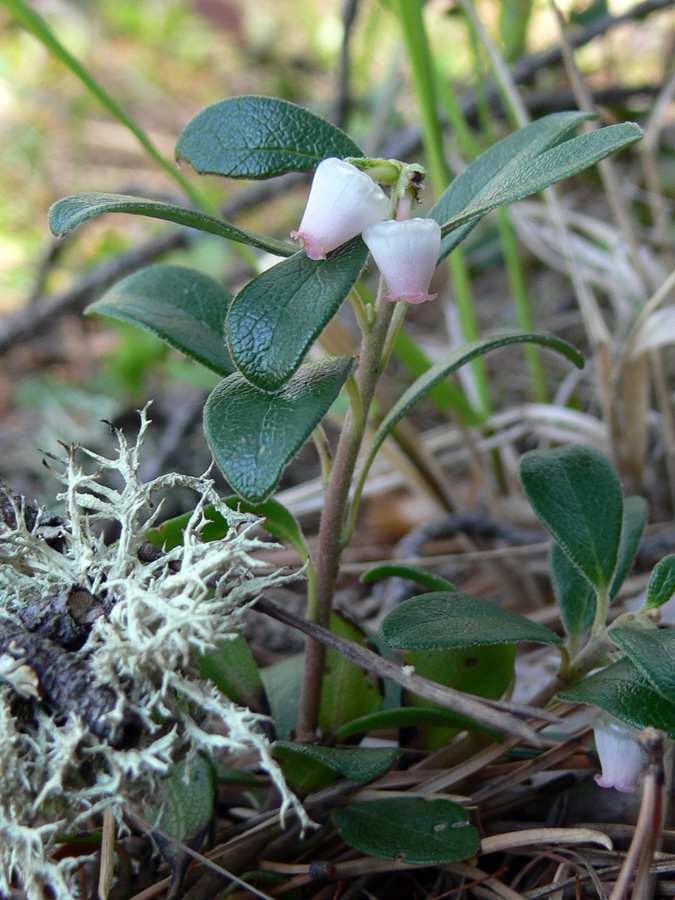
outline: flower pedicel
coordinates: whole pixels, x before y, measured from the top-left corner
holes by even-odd
[[[325,259],[328,253],[358,235],[368,226],[385,218],[390,212],[390,200],[372,178],[348,162],[335,158],[329,158],[322,161],[317,167],[306,206],[299,229],[290,235],[300,242],[308,257],[314,260]]]

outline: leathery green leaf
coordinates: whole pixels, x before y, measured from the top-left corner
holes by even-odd
[[[655,567],[651,574],[648,586],[647,595],[647,600],[644,608],[647,610],[659,608],[669,601],[675,593],[675,555],[671,555],[661,560]]]
[[[278,759],[295,757],[306,762],[311,761],[355,782],[366,783],[374,780],[387,772],[402,755],[402,751],[397,748],[367,748],[363,747],[351,748],[338,748],[307,744],[301,744],[278,740],[274,745],[274,756]]]
[[[211,760],[200,754],[189,761],[182,760],[175,765],[170,773],[161,783],[159,794],[152,802],[145,804],[145,816],[149,823],[171,838],[175,838],[192,849],[198,850],[204,841],[214,814],[217,783],[215,768]],[[176,878],[180,879],[181,874],[191,858],[181,847],[158,832],[152,833],[163,855],[170,865]]]
[[[589,114],[577,111],[566,111],[545,116],[514,132],[496,143],[483,153],[453,180],[428,214],[442,225],[454,219],[468,207],[477,203],[481,198],[498,195],[503,186],[516,178],[519,171],[546,150],[564,140],[583,122],[591,118]],[[439,260],[445,258],[467,235],[480,219],[479,214],[473,220],[455,228],[443,237]]]
[[[126,213],[169,221],[261,249],[278,256],[290,256],[298,250],[287,243],[248,231],[201,212],[161,201],[157,201],[135,196],[109,193],[88,192],[65,197],[53,204],[49,211],[49,225],[55,236],[62,237],[83,222],[100,215],[110,213]]]
[[[643,131],[635,122],[613,125],[560,141],[537,155],[508,168],[507,174],[485,189],[480,190],[464,208],[442,224],[443,236],[450,235],[459,227],[465,228],[474,224],[476,220],[491,210],[538,192],[549,186],[583,170],[609,155],[631,146],[642,137]],[[476,166],[484,160],[482,155],[471,165]],[[443,254],[447,246],[442,246]],[[469,168],[463,174],[468,175]]]
[[[239,370],[250,382],[263,390],[274,391],[290,378],[298,368],[314,341],[338,310],[359,277],[367,258],[367,247],[358,237],[328,255],[326,260],[310,260],[303,251],[272,267],[247,284],[232,302],[227,318],[225,332],[231,354]]]
[[[234,297],[218,281],[198,271],[181,266],[160,264],[136,272],[119,281],[100,298],[87,307],[86,313],[98,313],[135,324],[150,331],[172,346],[223,376],[233,373],[235,368],[226,346],[224,335],[225,316]]]
[[[364,153],[344,132],[321,117],[293,103],[271,97],[248,95],[225,100],[206,108],[190,121],[181,134],[176,149],[176,159],[190,163],[199,174],[212,174],[235,178],[263,179],[290,171],[311,171],[326,157],[361,157]]]
[[[326,655],[325,673],[319,717],[319,725],[323,734],[332,734],[347,722],[381,710],[384,700],[383,686],[380,679],[347,659],[335,650],[329,649]],[[334,612],[331,618],[331,631],[341,637],[362,645],[368,645],[368,640],[362,628],[338,612]]]
[[[489,735],[493,741],[503,741],[503,736],[470,719],[443,708],[409,707],[391,707],[349,722],[339,728],[335,735],[339,741],[372,731],[409,728],[434,727],[454,728],[458,730],[469,730]]]
[[[572,345],[551,335],[527,333],[512,333],[482,339],[466,344],[444,356],[412,384],[393,405],[378,427],[368,457],[366,467],[369,467],[382,444],[398,423],[409,410],[439,382],[475,358],[504,346],[519,343],[535,343],[552,349],[564,355],[580,368],[584,365],[583,357]]]
[[[209,396],[204,409],[204,425],[206,437],[214,457],[233,489],[241,496],[252,503],[263,503],[274,491],[286,466],[327,412],[353,368],[354,362],[349,356],[305,363],[277,393],[262,392],[237,373],[222,381]]]
[[[647,520],[648,514],[648,505],[646,500],[639,496],[630,496],[624,499],[624,514],[621,538],[618,554],[617,567],[613,577],[610,589],[610,599],[614,599],[632,567]]]
[[[567,631],[572,637],[576,637],[586,632],[592,625],[596,608],[596,592],[593,586],[562,550],[558,544],[554,542],[551,548],[550,566],[555,593],[560,606],[564,623]]]
[[[413,581],[422,585],[432,591],[456,591],[455,587],[445,579],[418,566],[395,563],[388,563],[371,568],[361,576],[362,583],[366,585],[378,580],[391,577],[397,577]]]
[[[236,495],[223,500],[232,509],[250,513],[262,517],[260,524],[269,534],[288,543],[296,550],[304,562],[308,558],[308,552],[303,533],[298,522],[290,511],[276,499],[270,499],[260,504],[249,503]],[[148,531],[147,537],[157,547],[168,551],[182,544],[184,531],[193,513],[189,512],[164,522],[159,526]],[[201,533],[204,542],[219,540],[227,536],[230,526],[224,516],[217,512],[213,506],[209,505],[204,510],[205,524]]]
[[[455,649],[422,650],[418,649],[408,650],[405,656],[405,664],[414,666],[416,674],[430,679],[436,682],[473,695],[491,699],[500,699],[512,685],[515,675],[516,644],[496,644],[489,646],[474,646]],[[471,729],[471,725],[464,723],[451,726],[447,724],[430,723],[421,725],[412,742],[412,746],[432,751],[444,746],[463,728]],[[419,708],[440,708],[429,701],[406,692],[406,703]]]
[[[475,855],[481,845],[478,830],[469,823],[467,813],[460,805],[445,799],[428,800],[420,797],[406,798],[390,798],[357,803],[335,810],[332,814],[333,821],[344,840],[357,849],[371,856],[422,865],[432,865],[459,861]]]
[[[237,634],[233,639],[222,641],[215,650],[197,657],[202,677],[210,679],[223,694],[239,705],[246,706],[256,712],[268,715],[270,711],[269,706],[257,665],[246,640],[241,634]]]

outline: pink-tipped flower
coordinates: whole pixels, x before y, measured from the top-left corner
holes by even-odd
[[[600,712],[594,720],[594,730],[595,742],[603,773],[594,777],[599,786],[609,788],[613,787],[622,792],[633,792],[645,765],[645,759],[642,748],[638,740],[638,730],[624,723],[605,712]]]
[[[437,295],[428,293],[432,277],[437,264],[441,239],[440,225],[432,218],[415,218],[401,221],[395,220],[382,221],[365,228],[363,238],[370,250],[386,283],[388,291],[386,300],[404,300],[411,303],[418,303],[434,299]]]
[[[299,229],[290,235],[299,241],[310,259],[325,259],[326,254],[361,233],[366,226],[383,219],[390,213],[390,201],[384,192],[372,178],[348,162],[335,158],[329,158],[322,161],[316,169],[307,203]]]

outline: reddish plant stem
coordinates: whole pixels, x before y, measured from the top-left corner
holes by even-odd
[[[344,528],[353,478],[364,436],[366,423],[378,380],[383,368],[382,356],[395,305],[383,299],[384,285],[380,285],[375,316],[370,330],[364,333],[356,379],[361,399],[362,414],[357,417],[351,410],[346,417],[335,455],[333,469],[322,512],[316,562],[318,602],[317,624],[329,629],[342,551],[345,545]],[[324,646],[309,637],[306,646],[302,694],[297,729],[298,739],[311,740],[316,738],[323,683],[326,650]]]

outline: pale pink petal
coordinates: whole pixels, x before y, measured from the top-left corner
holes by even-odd
[[[371,225],[363,231],[363,238],[371,252],[388,288],[387,299],[419,303],[436,298],[436,294],[429,294],[429,288],[437,263],[440,248],[441,230],[438,222],[429,218],[417,218],[399,221],[390,219]]]
[[[636,784],[644,768],[645,760],[641,745],[637,739],[639,731],[604,712],[597,715],[594,724],[595,742],[603,773],[594,777],[596,781],[601,787],[614,788],[622,792],[631,792],[635,790]]]
[[[298,241],[311,259],[324,259],[328,253],[360,234],[365,227],[386,217],[390,210],[390,201],[382,189],[366,174],[348,162],[335,158],[329,158],[321,162],[316,170],[305,210],[298,230],[290,233]]]

